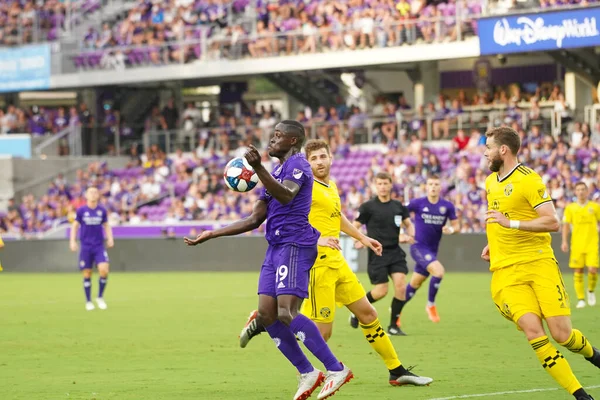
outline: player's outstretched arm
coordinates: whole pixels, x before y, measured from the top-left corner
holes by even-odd
[[[553,203],[551,202],[546,202],[538,207],[536,211],[539,217],[532,220],[527,221],[511,220],[506,216],[500,212],[495,210],[488,210],[487,214],[486,223],[490,224],[497,223],[506,228],[514,229],[532,232],[558,232],[560,225]]]
[[[232,236],[251,231],[257,228],[265,221],[267,214],[267,205],[263,200],[258,200],[255,204],[251,215],[243,219],[221,228],[211,231],[204,231],[194,239],[184,238],[184,242],[189,246],[194,246],[205,242],[209,240],[224,236]]]
[[[377,255],[381,255],[382,251],[382,246],[380,242],[365,235],[359,230],[360,224],[358,221],[350,222],[342,212],[341,219],[341,231],[345,233],[363,245],[363,246],[371,248]]]
[[[76,219],[72,224],[70,235],[70,247],[71,251],[75,252],[78,250],[77,239],[77,235],[80,224]]]
[[[283,183],[278,182],[266,169],[262,164],[260,154],[254,146],[250,145],[248,150],[244,156],[248,162],[253,168],[266,189],[273,198],[283,205],[290,203],[295,197],[299,191],[300,187],[298,184],[289,180],[284,180]]]

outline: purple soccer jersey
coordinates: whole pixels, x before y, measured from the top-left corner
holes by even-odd
[[[76,219],[80,225],[80,234],[81,250],[79,256],[79,269],[85,269],[92,268],[94,264],[97,264],[109,261],[107,252],[104,247],[104,239],[103,224],[107,222],[107,210],[100,206],[93,209],[87,206],[81,206],[76,213]]]
[[[442,235],[442,230],[447,220],[456,220],[455,208],[452,203],[441,198],[437,203],[433,204],[425,197],[412,200],[408,206],[408,211],[415,213],[415,244],[410,247],[411,255],[416,262],[415,271],[423,275],[428,276],[427,266],[437,259],[437,254]]]
[[[317,257],[317,243],[320,233],[309,224],[308,220],[312,199],[313,175],[309,164],[304,155],[299,153],[291,157],[273,171],[272,175],[278,182],[291,181],[300,186],[299,192],[289,204],[283,205],[273,198],[265,189],[259,199],[267,203],[267,215],[266,238],[269,244],[259,278],[258,293],[275,297],[286,294],[304,298],[308,297],[308,290],[309,272]]]

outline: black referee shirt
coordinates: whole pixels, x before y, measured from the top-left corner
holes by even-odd
[[[372,238],[380,242],[384,248],[395,248],[399,247],[399,237],[401,224],[406,219],[410,218],[408,209],[400,202],[396,200],[391,200],[384,203],[380,201],[378,197],[374,198],[362,204],[359,208],[359,214],[356,220],[367,227],[367,235]]]

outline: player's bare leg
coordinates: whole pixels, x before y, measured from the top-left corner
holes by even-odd
[[[440,318],[438,314],[436,306],[435,301],[440,285],[445,273],[445,270],[443,266],[440,262],[436,260],[428,265],[427,270],[431,276],[429,289],[428,302],[426,309],[429,318],[432,322],[436,323],[440,322]]]
[[[578,300],[576,307],[578,309],[584,308],[586,305],[585,299],[584,276],[584,268],[577,268],[573,270],[574,287],[576,295]]]
[[[394,297],[391,306],[391,313],[390,324],[387,331],[389,335],[404,336],[406,335],[401,329],[400,315],[403,308],[406,303],[406,274],[402,273],[392,273],[391,276],[394,287]]]
[[[87,268],[82,270],[84,291],[86,298],[86,310],[89,311],[93,310],[96,308],[91,300],[91,284],[92,270],[91,268]]]
[[[386,283],[375,284],[371,290],[371,291],[367,292],[366,297],[368,301],[372,304],[386,296],[388,292],[388,282],[384,282]],[[359,321],[357,317],[353,314],[351,314],[350,319],[350,325],[356,329],[359,325]]]
[[[324,399],[332,395],[353,378],[352,371],[337,360],[326,343],[315,323],[305,316],[299,313],[300,306],[303,299],[293,295],[279,295],[277,301],[277,316],[279,321],[288,326],[296,336],[315,357],[321,361],[327,370],[327,375],[322,389],[317,397],[319,400]],[[268,325],[266,330],[269,331]]]
[[[595,290],[598,280],[598,268],[590,267],[588,270],[588,305],[590,306],[594,306],[596,305],[596,301]]]
[[[99,289],[98,296],[96,300],[96,303],[101,310],[107,309],[107,305],[103,297],[104,292],[107,282],[109,271],[109,263],[98,263],[99,283]]]
[[[409,385],[423,386],[428,385],[434,380],[430,378],[417,376],[404,367],[398,358],[397,354],[389,337],[385,332],[379,321],[377,312],[365,296],[364,297],[346,306],[359,319],[361,328],[368,342],[379,355],[384,362],[389,372],[389,383],[394,386]]]
[[[517,323],[524,333],[543,367],[553,378],[558,383],[578,400],[590,400],[592,399],[585,391],[573,373],[569,364],[564,357],[549,340],[543,327],[542,321],[539,316],[533,313],[527,313],[518,319]],[[553,337],[558,341],[567,338],[565,342],[559,342],[570,350],[581,354],[585,351],[587,354],[596,352],[578,330],[571,330],[569,317],[564,316],[547,318],[547,322]],[[575,334],[575,339],[571,342],[571,336],[567,336],[567,334],[571,335]],[[580,347],[583,342],[587,343],[585,347]]]
[[[320,385],[324,379],[324,374],[313,367],[302,351],[289,325],[290,319],[292,312],[289,308],[292,304],[287,304],[284,298],[282,304],[278,304],[278,299],[267,295],[261,294],[259,297],[259,302],[257,318],[258,323],[264,327],[275,343],[277,347],[283,354],[297,369],[300,374],[298,389],[293,400],[306,400]]]

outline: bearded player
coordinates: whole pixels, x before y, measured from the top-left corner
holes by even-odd
[[[572,328],[569,301],[559,267],[553,252],[550,233],[559,231],[559,223],[552,200],[540,176],[534,171],[518,163],[517,156],[521,143],[518,133],[511,128],[499,127],[487,132],[485,156],[492,174],[486,178],[487,199],[489,208],[486,221],[488,245],[483,249],[481,257],[489,262],[492,274],[491,291],[493,300],[502,315],[516,324],[519,330],[523,332],[543,367],[555,381],[578,400],[593,400],[578,381],[566,359],[549,340],[541,320],[545,320],[552,337],[559,344],[574,353],[579,354],[600,369],[600,354],[580,331]]]
[[[341,212],[341,205],[337,187],[330,177],[330,169],[332,161],[329,145],[324,140],[310,140],[305,147],[306,155],[311,167],[314,177],[313,195],[309,219],[310,224],[321,232],[318,257],[311,270],[309,293],[309,298],[303,303],[301,312],[315,322],[326,341],[331,337],[336,307],[336,303],[347,307],[359,320],[364,336],[372,347],[379,355],[389,371],[389,383],[394,386],[407,385],[421,386],[430,384],[433,379],[414,375],[402,365],[390,340],[379,322],[377,312],[368,300],[364,289],[342,255],[339,243],[340,230],[357,240],[380,257],[382,249],[380,243],[362,234]],[[240,347],[245,347],[251,338],[263,332],[264,328],[256,321],[256,311],[253,311],[240,336]]]
[[[249,217],[217,230],[204,232],[193,239],[184,238],[187,245],[194,246],[218,237],[236,235],[256,229],[267,219],[266,236],[269,245],[260,274],[258,286],[259,301],[257,319],[264,327],[282,353],[297,369],[300,374],[298,389],[293,400],[305,400],[325,381],[317,399],[324,399],[332,395],[353,377],[351,370],[338,361],[327,345],[315,323],[298,311],[304,298],[308,298],[309,274],[318,254],[317,245],[320,233],[309,224],[308,217],[312,200],[313,176],[309,164],[301,151],[305,138],[305,128],[296,121],[286,120],[277,124],[268,148],[269,156],[278,158],[281,164],[270,174],[262,164],[260,154],[252,145],[244,156],[255,171],[264,186],[264,190]],[[311,353],[324,364],[328,372],[326,378],[322,372],[313,367],[297,342],[297,336]]]

